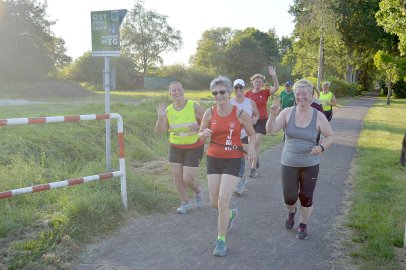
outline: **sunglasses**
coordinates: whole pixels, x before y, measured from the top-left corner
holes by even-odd
[[[219,95],[217,94],[223,95],[227,92],[225,90],[221,90],[219,91],[212,91],[212,95],[215,96]]]
[[[240,89],[241,89],[241,90],[245,87],[241,86],[238,85],[234,87],[235,90]]]

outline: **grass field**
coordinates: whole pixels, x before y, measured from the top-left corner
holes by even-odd
[[[125,213],[121,204],[119,178],[38,193],[24,195],[0,201],[0,269],[22,269],[69,268],[69,263],[82,249],[84,245],[104,234],[112,233],[130,217],[147,214],[162,213],[176,210],[179,199],[167,167],[167,136],[156,135],[153,131],[156,118],[155,106],[159,102],[170,102],[166,90],[138,92],[111,92],[111,111],[123,115],[124,123],[129,211]],[[400,148],[396,143],[405,131],[406,121],[393,115],[405,115],[405,101],[395,100],[390,107],[384,105],[384,98],[368,114],[360,139],[354,178],[354,202],[346,223],[353,231],[348,246],[348,256],[353,258],[350,264],[366,268],[379,269],[383,264],[395,270],[398,265],[395,248],[401,246],[405,211],[405,189],[402,184],[405,180],[405,170],[397,164]],[[0,191],[101,173],[104,169],[105,134],[103,121],[88,121],[76,123],[2,127],[0,167]],[[95,96],[76,99],[47,99],[47,103],[23,106],[0,106],[1,118],[91,114],[104,112],[104,94],[97,92]],[[210,91],[188,91],[186,97],[199,101],[206,107],[212,105]],[[274,136],[266,136],[263,145],[263,150],[281,142],[281,133]],[[112,154],[113,171],[118,165],[118,160],[113,122]],[[199,168],[198,181],[207,187],[204,162]],[[339,104],[345,104],[352,99],[339,99]]]

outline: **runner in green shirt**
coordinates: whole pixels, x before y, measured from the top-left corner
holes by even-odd
[[[291,81],[287,81],[285,84],[285,90],[280,94],[279,99],[280,107],[280,111],[281,111],[285,108],[293,106],[295,100],[292,88],[293,84]]]

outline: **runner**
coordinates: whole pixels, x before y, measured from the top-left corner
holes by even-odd
[[[303,79],[294,84],[294,90],[296,105],[285,109],[279,113],[279,104],[273,104],[271,107],[271,114],[267,121],[266,128],[267,132],[271,134],[283,129],[285,130],[286,138],[283,149],[281,159],[281,165],[282,183],[284,199],[285,204],[288,210],[288,216],[285,222],[286,229],[292,229],[294,225],[294,220],[297,209],[296,202],[300,200],[300,223],[297,229],[296,237],[303,240],[307,238],[307,224],[313,208],[313,195],[319,172],[319,155],[331,146],[334,136],[333,132],[325,116],[320,112],[311,106],[313,98],[313,85],[308,81]],[[324,137],[322,144],[317,144],[317,138],[320,131]]]
[[[217,230],[218,234],[213,255],[218,256],[225,256],[227,251],[226,238],[226,233],[231,228],[238,213],[237,209],[230,209],[230,203],[232,195],[240,178],[241,159],[244,155],[240,135],[242,128],[245,129],[249,137],[249,141],[247,149],[247,156],[250,162],[255,159],[255,132],[252,125],[252,119],[248,114],[230,103],[230,98],[232,90],[232,82],[226,77],[221,76],[211,81],[210,86],[216,105],[206,110],[204,114],[200,128],[199,134],[204,140],[211,136],[207,154],[207,174],[210,200],[213,207],[218,209],[218,226]]]
[[[245,83],[243,79],[238,79],[233,82],[235,93],[235,97],[230,100],[231,104],[238,107],[238,109],[243,110],[248,113],[252,120],[254,126],[257,120],[258,120],[259,114],[257,107],[254,101],[248,98],[244,97]],[[241,157],[241,163],[240,176],[241,178],[234,192],[239,195],[242,195],[246,188],[247,180],[245,176],[245,161],[246,157]],[[243,144],[243,148],[246,149],[248,142],[248,137],[245,129],[242,129],[241,134],[241,140]]]
[[[185,99],[183,86],[180,82],[176,81],[169,84],[169,93],[173,100],[172,104],[167,106],[161,102],[157,107],[157,111],[158,117],[155,128],[156,132],[161,134],[170,131],[169,142],[170,142],[169,153],[169,157],[170,169],[177,189],[182,200],[181,205],[177,209],[177,213],[184,214],[191,210],[192,206],[188,192],[188,188],[194,191],[195,206],[198,208],[204,206],[204,199],[202,190],[196,179],[197,170],[203,154],[204,142],[200,140],[197,134],[204,110],[198,103]]]

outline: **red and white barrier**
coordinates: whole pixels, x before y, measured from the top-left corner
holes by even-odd
[[[114,113],[108,114],[95,114],[89,115],[67,116],[40,117],[34,118],[22,118],[0,119],[0,126],[22,125],[54,123],[61,122],[74,122],[92,120],[96,120],[117,119],[117,134],[118,140],[119,162],[119,171],[108,172],[97,175],[88,176],[45,184],[29,187],[16,189],[3,192],[0,192],[0,200],[28,193],[39,192],[47,190],[80,184],[93,181],[103,180],[115,177],[120,177],[121,183],[121,196],[124,209],[127,210],[127,199],[126,176],[125,166],[124,149],[123,121],[121,115]]]

